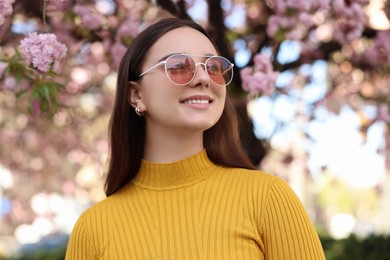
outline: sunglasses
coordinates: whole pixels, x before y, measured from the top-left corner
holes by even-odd
[[[206,72],[209,78],[216,84],[221,86],[225,86],[232,82],[233,76],[233,64],[227,59],[223,57],[219,56],[207,56],[203,55],[183,54],[173,54],[163,61],[160,62],[145,71],[138,76],[141,77],[148,73],[159,66],[164,64],[166,74],[171,82],[178,85],[185,85],[190,83],[195,77],[196,73],[196,69],[198,65],[202,65]],[[202,57],[207,58],[204,62],[200,62],[196,63],[191,57]]]

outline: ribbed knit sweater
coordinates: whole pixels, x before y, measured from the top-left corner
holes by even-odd
[[[142,161],[138,176],[119,191],[88,209],[81,215],[72,232],[66,254],[66,260],[103,259],[225,259],[276,259],[280,260],[291,259],[325,259],[318,236],[301,202],[286,182],[279,178],[259,171],[225,167],[219,166],[210,161],[205,150],[193,156],[178,162],[162,164]]]

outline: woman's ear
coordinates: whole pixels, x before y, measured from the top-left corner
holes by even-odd
[[[129,89],[129,93],[128,100],[129,102],[134,108],[143,106],[142,105],[142,97],[140,91],[140,86],[137,82],[133,81],[129,81],[128,85]]]

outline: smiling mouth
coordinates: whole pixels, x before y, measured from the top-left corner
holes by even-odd
[[[180,103],[187,104],[208,104],[212,103],[212,100],[200,99],[192,99],[188,100],[185,100]]]

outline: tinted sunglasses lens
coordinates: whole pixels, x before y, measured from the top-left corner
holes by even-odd
[[[184,85],[190,82],[192,79],[194,75],[195,69],[195,64],[193,60],[189,57],[184,55],[173,55],[166,60],[166,72],[171,81],[175,83],[180,85]]]
[[[233,75],[233,68],[230,62],[230,61],[223,57],[210,57],[206,62],[207,72],[212,81],[217,84],[222,86],[227,85],[232,81]]]

